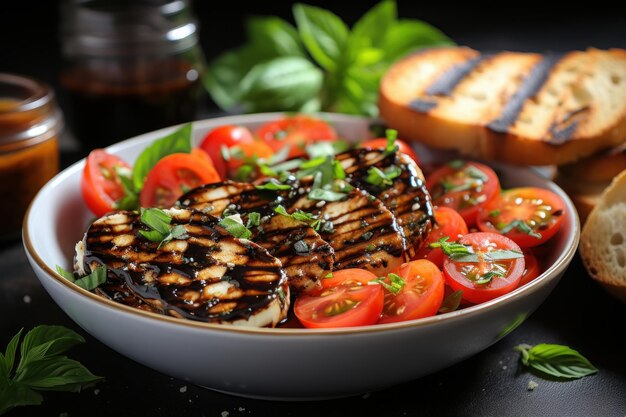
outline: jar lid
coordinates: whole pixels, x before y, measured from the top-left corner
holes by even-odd
[[[124,56],[154,54],[173,54],[182,52],[193,47],[198,43],[197,24],[191,13],[187,0],[65,0],[62,4],[62,22],[61,31],[63,39],[63,53],[68,56]]]
[[[0,152],[12,151],[17,148],[34,144],[47,139],[51,136],[58,134],[63,125],[61,113],[56,105],[52,89],[45,83],[28,77],[12,74],[0,73]]]

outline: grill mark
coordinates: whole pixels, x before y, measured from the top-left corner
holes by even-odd
[[[500,116],[487,124],[487,128],[497,133],[506,133],[508,129],[517,119],[521,111],[526,100],[536,95],[547,80],[552,69],[560,60],[564,54],[546,54],[541,61],[534,66],[529,75],[525,78],[517,92],[513,95],[505,105]]]
[[[418,112],[426,113],[438,106],[438,97],[445,96],[450,96],[457,85],[464,79],[480,64],[494,55],[492,54],[482,54],[476,57],[470,58],[463,62],[457,64],[442,73],[430,86],[425,89],[424,93],[426,97],[415,99],[409,103],[409,107]]]
[[[579,126],[580,118],[585,112],[589,111],[589,106],[585,106],[569,113],[559,122],[555,121],[554,120],[548,130],[548,138],[546,143],[553,145],[561,145],[573,139],[573,136]]]
[[[104,264],[108,266],[107,283],[99,287],[100,294],[120,302],[126,301],[131,306],[146,303],[160,312],[195,320],[210,321],[230,321],[243,318],[248,319],[251,315],[269,307],[276,300],[278,288],[284,288],[286,279],[279,263],[262,249],[253,245],[245,244],[216,228],[217,219],[194,212],[187,221],[190,225],[201,226],[192,229],[201,233],[190,232],[185,252],[157,252],[157,243],[138,238],[129,246],[117,251],[113,249],[112,242],[103,242],[99,239],[111,228],[104,222],[92,224],[85,237],[85,264],[91,267]],[[198,272],[215,265],[224,267],[234,286],[243,291],[243,296],[233,300],[207,300],[202,298],[202,288],[220,281],[224,276],[217,276],[210,279],[197,279]],[[207,247],[192,241],[202,237],[206,243],[208,234],[213,238],[208,241],[213,244],[217,241],[238,247],[229,260],[243,262],[245,257],[248,261],[230,267],[212,256],[220,253],[220,246]],[[127,212],[126,216],[132,230],[145,229],[136,213]],[[185,283],[168,284],[161,282],[159,278],[172,274],[184,278]],[[179,292],[199,291],[199,302],[189,304]],[[211,313],[209,309],[221,303],[235,306],[224,313]],[[121,288],[127,288],[132,295],[116,300],[113,295]],[[144,280],[148,274],[155,274],[155,281],[148,283]],[[137,263],[136,259],[154,257],[149,263]],[[185,219],[174,217],[172,224],[184,224]],[[91,233],[92,229],[99,235],[94,238]],[[114,235],[122,232],[110,231]]]

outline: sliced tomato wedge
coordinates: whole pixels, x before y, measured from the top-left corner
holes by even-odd
[[[367,140],[359,145],[360,148],[386,149],[387,145],[387,138],[377,138],[375,139]],[[395,139],[395,143],[398,147],[399,151],[411,157],[415,162],[419,164],[419,159],[411,146],[405,142],[399,139]]]
[[[220,176],[207,158],[195,153],[176,153],[162,158],[149,172],[140,195],[140,203],[142,207],[154,207],[167,208],[172,206],[180,196],[191,189],[201,185],[221,181]]]
[[[332,278],[336,285],[332,286],[328,284],[320,290],[314,291],[300,295],[296,300],[294,307],[294,313],[304,327],[311,328],[334,328],[370,325],[376,323],[383,309],[384,295],[383,288],[379,285],[367,285],[373,275],[369,271],[354,269],[345,271],[335,271]]]
[[[430,232],[415,256],[414,259],[428,259],[442,269],[445,255],[440,248],[429,248],[430,243],[438,242],[441,238],[448,236],[452,241],[457,241],[459,237],[468,233],[468,228],[462,216],[457,212],[450,208],[441,206],[435,209],[434,213],[436,224]]]
[[[531,187],[524,187],[503,191],[498,198],[493,200],[482,208],[478,216],[477,225],[481,231],[488,232],[502,233],[522,247],[533,247],[544,243],[556,234],[562,224],[565,207],[563,200],[556,194],[548,190]]]
[[[463,290],[463,299],[476,304],[485,302],[505,294],[517,288],[525,268],[524,257],[494,260],[489,260],[489,254],[495,251],[513,251],[517,254],[521,254],[521,249],[516,243],[501,234],[476,232],[468,234],[459,239],[459,243],[468,246],[477,256],[478,262],[463,262],[446,257],[444,261],[444,275],[447,283],[454,291]]]
[[[433,199],[433,204],[439,207],[443,206],[455,209],[464,219],[468,227],[472,227],[475,223],[480,208],[484,206],[499,195],[500,187],[497,175],[490,167],[476,162],[462,161],[454,161],[434,171],[427,179],[427,187]]]
[[[222,148],[230,149],[235,146],[240,145],[250,144],[255,142],[252,132],[246,127],[233,125],[224,125],[214,129],[207,133],[200,144],[200,148],[207,152],[210,157],[217,172],[222,178],[226,178],[228,174],[228,164],[223,155]]]
[[[525,268],[519,283],[517,287],[522,286],[530,282],[539,276],[541,271],[536,257],[531,253],[527,251],[524,251]]]
[[[257,173],[256,164],[250,166],[249,162],[259,159],[269,159],[275,152],[265,143],[261,141],[255,141],[251,143],[249,142],[239,144],[230,148],[230,158],[228,162],[228,177],[238,181],[247,181],[254,177],[252,175]],[[240,170],[243,165],[248,165],[251,171],[246,170],[242,172]]]
[[[124,196],[124,188],[117,172],[121,169],[126,170],[130,173],[130,166],[120,158],[101,149],[95,149],[88,155],[81,180],[81,191],[85,202],[88,207],[96,216],[100,217],[109,212],[115,209],[115,202]]]
[[[386,290],[382,316],[377,323],[390,323],[416,319],[435,315],[441,306],[444,296],[444,280],[440,269],[430,261],[422,259],[403,264],[394,272],[405,282],[402,288],[396,293]],[[386,283],[390,281],[388,276]]]
[[[297,115],[285,117],[275,121],[269,122],[263,125],[257,130],[256,135],[276,152],[282,150],[285,146],[289,146],[289,158],[305,155],[305,150],[306,146],[312,143],[323,141],[333,141],[337,139],[337,134],[333,127],[325,121],[306,115]]]

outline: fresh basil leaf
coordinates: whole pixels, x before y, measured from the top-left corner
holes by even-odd
[[[253,46],[263,55],[268,57],[289,56],[296,56],[305,57],[306,55],[302,42],[296,29],[290,24],[281,18],[272,16],[257,17],[249,18],[246,24],[248,38]]]
[[[191,142],[192,128],[192,123],[186,123],[173,132],[162,138],[155,141],[141,153],[135,162],[132,174],[133,184],[135,190],[141,190],[143,186],[145,179],[149,172],[160,159],[168,155],[176,153],[190,153],[192,148]]]
[[[309,163],[313,161],[320,161],[320,163],[324,162],[325,158],[332,157],[336,154],[335,149],[332,142],[323,141],[311,144],[306,147],[306,153],[309,155],[310,159]],[[306,169],[312,166],[304,166],[301,168]]]
[[[312,200],[331,201],[329,202],[336,201],[340,201],[346,198],[346,194],[329,190],[326,190],[321,188],[317,188],[310,191],[307,197]]]
[[[437,312],[442,314],[454,311],[458,309],[462,300],[463,290],[457,290],[447,296],[443,301],[440,308]]]
[[[4,378],[8,378],[14,366],[16,355],[17,349],[23,329],[22,327],[17,334],[12,338],[7,346],[4,356],[0,354],[0,361],[2,362],[0,365],[0,382]]]
[[[102,377],[93,375],[90,371],[77,361],[62,356],[38,360],[29,363],[16,378],[16,381],[27,386],[32,389],[43,390],[66,391],[76,391],[82,386],[103,379]]]
[[[258,64],[251,69],[241,81],[241,99],[248,111],[275,111],[279,110],[292,111],[298,111],[314,97],[319,93],[322,86],[323,78],[322,72],[309,61],[301,57],[278,57],[268,61]]]
[[[249,213],[248,214],[248,218],[246,226],[247,228],[256,227],[260,226],[261,218],[261,217],[260,213],[256,212],[251,212]]]
[[[300,4],[296,4],[293,8],[293,12],[301,38],[308,51],[320,66],[331,72],[336,72],[342,65],[349,35],[349,30],[345,23],[337,16],[329,11],[316,7]]]
[[[147,240],[151,242],[161,242],[165,239],[165,235],[158,231],[154,230],[144,231],[146,230],[139,230],[138,233]]]
[[[96,288],[100,285],[106,282],[107,276],[107,270],[105,266],[99,266],[88,275],[77,279],[74,283],[78,286],[88,291],[90,291]]]
[[[396,1],[384,0],[373,7],[358,20],[353,27],[348,40],[348,47],[350,62],[355,62],[359,56],[364,51],[369,51],[374,50],[379,51],[380,56],[372,59],[371,63],[379,62],[384,54],[383,46],[387,31],[396,23],[397,14]],[[367,62],[360,62],[359,65],[367,65]]]
[[[289,190],[293,187],[292,186],[287,184],[281,184],[277,182],[271,181],[269,181],[265,183],[260,185],[255,185],[255,188],[259,190],[281,191]]]
[[[140,219],[143,224],[147,226],[151,229],[163,235],[165,235],[169,233],[171,229],[171,225],[172,217],[162,210],[157,208],[149,208],[147,209],[141,209]]]
[[[404,20],[399,20],[391,26],[385,35],[382,49],[384,49],[386,61],[391,63],[403,57],[412,52],[425,47],[453,45],[455,44],[444,34],[439,30],[425,22],[419,20],[409,19]]]
[[[543,238],[541,234],[534,231],[525,221],[517,219],[502,227],[498,229],[502,234],[506,234],[515,229],[530,236],[539,239]]]
[[[42,395],[27,387],[26,385],[12,381],[8,381],[7,383],[0,383],[0,415],[1,415],[15,407],[21,406],[40,405],[43,401]]]
[[[61,354],[76,345],[85,342],[82,336],[71,330],[62,326],[40,325],[29,331],[25,336],[20,349],[21,360],[18,366],[18,371],[21,371],[27,362]],[[37,348],[44,345],[44,348]]]
[[[598,369],[594,367],[588,359],[575,350],[563,345],[553,344],[539,344],[533,347],[528,345],[520,345],[514,348],[522,354],[521,359],[523,364],[534,370],[538,371],[542,374],[557,378],[570,379],[576,379],[593,374],[597,373]]]
[[[255,65],[267,59],[254,45],[247,45],[227,52],[219,56],[213,61],[209,65],[203,76],[203,84],[213,99],[220,108],[231,111],[235,110],[241,102],[240,82],[250,70]]]
[[[479,285],[485,285],[489,283],[496,277],[501,277],[505,276],[505,271],[493,270],[491,270],[479,276],[474,282],[474,284]]]
[[[56,269],[57,273],[69,281],[73,283],[76,279],[73,273],[65,269],[58,265],[56,265]]]
[[[245,227],[242,222],[235,218],[239,216],[230,216],[221,220],[218,224],[229,232],[233,236],[237,238],[241,238],[248,239],[252,236],[252,232]]]

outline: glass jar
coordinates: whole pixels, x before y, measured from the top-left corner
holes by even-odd
[[[58,138],[63,125],[63,118],[56,104],[53,92],[49,86],[39,81],[22,76],[0,73],[0,203],[0,241],[19,237],[23,218],[28,206],[39,189],[58,172],[59,159]]]
[[[138,134],[195,119],[198,102],[202,91],[201,77],[204,67],[204,61],[198,42],[197,27],[187,0],[65,0],[62,4],[62,41],[65,64],[60,80],[67,94],[68,107],[64,110],[71,130],[86,149],[105,146]]]

